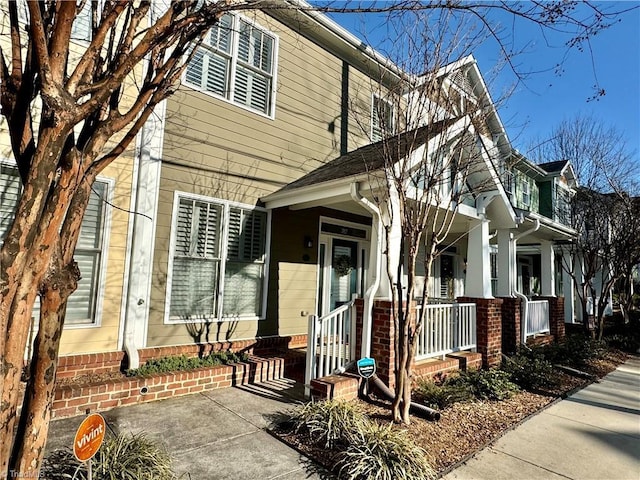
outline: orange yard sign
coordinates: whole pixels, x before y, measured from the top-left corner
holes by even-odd
[[[100,447],[103,441],[106,429],[105,419],[100,414],[94,413],[85,418],[77,430],[74,440],[74,455],[79,461],[84,462],[92,458]]]

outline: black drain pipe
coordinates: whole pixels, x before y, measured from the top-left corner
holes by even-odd
[[[441,415],[438,411],[430,408],[424,405],[419,404],[415,402],[410,402],[410,412],[426,419],[436,421],[440,419]],[[389,400],[392,401],[395,399],[395,393],[389,389],[385,383],[375,374],[370,379],[375,387]]]

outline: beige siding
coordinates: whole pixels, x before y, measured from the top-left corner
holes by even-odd
[[[174,191],[181,191],[253,205],[262,197],[275,191],[328,161],[340,155],[341,117],[342,61],[268,16],[256,15],[256,22],[279,37],[275,110],[272,118],[252,112],[213,96],[183,86],[168,102],[156,238],[155,263],[148,336],[148,346],[193,342],[183,326],[165,325],[166,289]],[[303,235],[311,235],[317,240],[317,215],[310,217],[296,218],[283,239],[275,232],[284,225],[274,215],[272,247],[275,256],[270,263],[267,319],[257,322],[241,322],[231,334],[234,339],[280,334],[284,335],[307,332],[307,317],[302,312],[314,313],[316,309],[317,271],[317,247],[305,252],[302,248]],[[349,75],[351,97],[370,116],[371,81],[351,67]],[[352,115],[349,121],[349,151],[367,141],[369,118],[357,123]],[[358,123],[367,123],[363,130]]]
[[[279,290],[279,319],[280,327],[279,332],[282,336],[307,333],[308,315],[315,313],[317,302],[317,266],[313,264],[278,262]]]

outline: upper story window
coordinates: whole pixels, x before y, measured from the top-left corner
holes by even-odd
[[[167,310],[167,321],[221,320],[228,318],[264,318],[264,292],[266,280],[267,242],[267,212],[261,209],[233,205],[225,201],[180,194],[176,201],[170,262],[170,303]]]
[[[562,187],[556,186],[556,193],[554,213],[555,213],[555,220],[564,224],[567,225],[571,224],[571,213],[570,196],[569,192]]]
[[[107,205],[105,201],[108,197],[109,185],[106,181],[96,181],[93,186],[91,195],[82,221],[80,233],[74,254],[74,259],[77,263],[81,274],[76,290],[72,293],[67,302],[65,325],[97,325],[100,311],[98,304],[100,300],[105,266],[104,261],[106,248],[105,241],[106,237]],[[0,197],[0,241],[2,241],[15,215],[22,188],[16,166],[0,163],[0,189],[3,193]],[[31,315],[38,317],[38,304]]]
[[[523,206],[528,207],[532,206],[531,205],[531,201],[530,184],[529,185],[528,179],[524,178],[522,182],[522,200]]]
[[[505,192],[510,198],[513,193],[514,181],[514,175],[511,170],[505,169],[502,174],[502,182]]]
[[[372,142],[377,142],[394,133],[395,128],[394,121],[394,108],[391,102],[374,95],[372,101],[371,124],[371,138]]]
[[[202,44],[197,50],[186,68],[185,83],[197,89],[214,94],[234,103],[269,116],[273,116],[274,106],[274,81],[277,45],[277,37],[238,15],[225,14],[208,33]]]

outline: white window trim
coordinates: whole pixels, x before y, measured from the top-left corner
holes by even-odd
[[[273,120],[275,120],[277,85],[277,80],[279,49],[279,36],[270,30],[262,26],[254,20],[243,15],[228,13],[234,18],[234,22],[232,26],[232,39],[230,55],[231,57],[229,76],[229,91],[231,92],[229,98],[203,89],[186,81],[186,68],[182,75],[181,84],[191,89],[220,100],[257,115]],[[238,43],[236,40],[239,30],[237,27],[239,21],[244,21],[267,34],[274,39],[270,98],[271,98],[269,114],[260,111],[238,102],[234,101],[232,97],[235,86],[235,71],[238,61]]]
[[[64,330],[69,330],[93,328],[97,328],[101,327],[103,309],[106,285],[109,245],[112,219],[112,209],[114,193],[115,179],[110,177],[97,176],[96,181],[107,183],[107,196],[104,208],[104,213],[102,248],[101,258],[99,268],[99,280],[97,284],[97,288],[95,300],[95,311],[92,323],[69,323],[65,322]],[[4,158],[0,158],[0,162],[3,166],[14,167],[16,166],[15,162]]]
[[[104,301],[106,286],[109,245],[112,221],[112,215],[114,195],[115,179],[110,177],[97,176],[96,180],[107,184],[108,191],[104,206],[104,219],[102,235],[102,252],[100,264],[100,277],[97,286],[96,303],[93,323],[65,324],[65,329],[75,329],[96,328],[101,326]]]
[[[523,188],[522,189],[522,200],[523,206],[530,207],[531,207],[531,186],[529,182],[528,178],[525,177],[522,183]]]
[[[395,123],[395,107],[392,102],[381,96],[377,94],[373,93],[371,98],[370,121],[370,140],[373,142],[377,142],[382,140],[386,137],[383,135],[377,139],[374,139],[374,116],[376,113],[375,109],[375,105],[376,101],[383,102],[387,104],[391,109],[391,124],[392,122],[391,131],[386,133],[394,134],[396,126]],[[381,132],[384,134],[385,132]]]
[[[229,208],[235,207],[267,213],[266,224],[265,254],[264,269],[264,278],[262,288],[262,316],[223,316],[223,301],[218,302],[216,317],[212,317],[210,321],[258,321],[266,319],[270,253],[271,229],[271,210],[262,207],[181,191],[174,191],[171,226],[165,298],[164,324],[170,325],[194,323],[194,320],[183,320],[170,316],[172,280],[177,223],[177,217],[180,199],[185,199],[220,204],[223,208],[223,225],[220,250],[220,269],[219,276],[221,280],[218,286],[218,298],[224,298],[224,277],[227,259],[228,224],[227,219]]]

